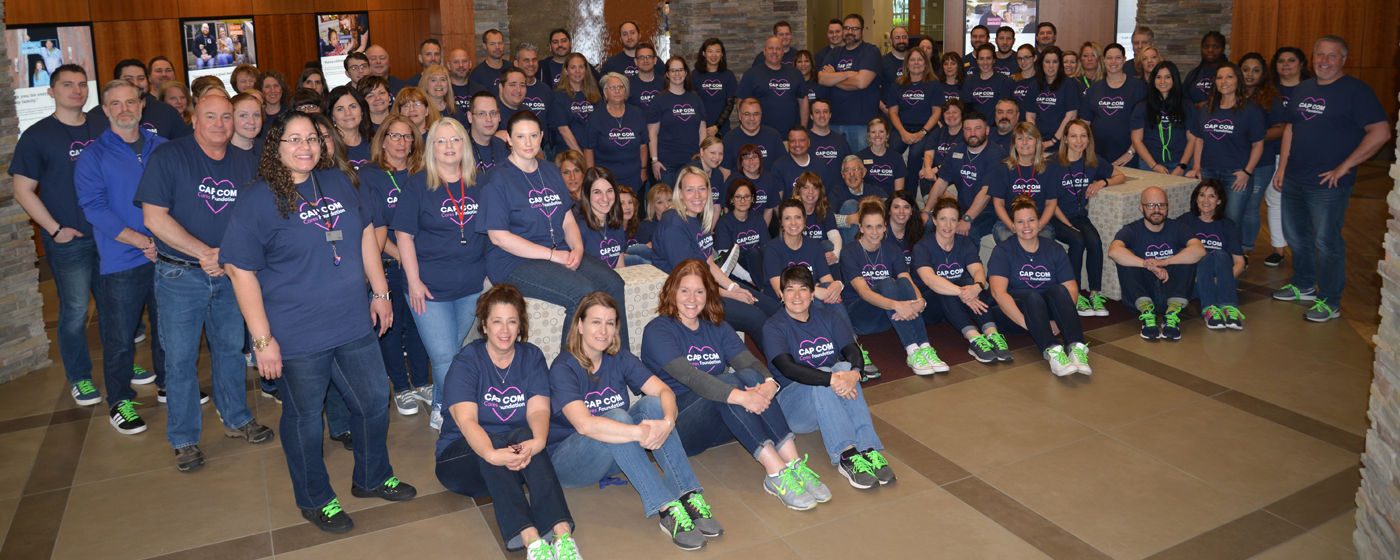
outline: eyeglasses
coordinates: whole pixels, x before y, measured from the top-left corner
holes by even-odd
[[[753,160],[758,160],[761,156],[758,154],[752,153],[742,156],[740,159],[744,161]]]
[[[860,170],[860,168],[845,168],[841,170],[842,174],[858,173]]]
[[[656,57],[652,55],[640,55],[635,57],[636,60],[654,60]]]
[[[667,73],[676,74],[682,74],[686,72],[687,71],[683,68],[673,68],[667,70]]]
[[[315,144],[319,144],[321,138],[315,135],[311,135],[304,137],[295,137],[283,139],[280,142],[291,144],[295,147],[299,147],[304,144],[309,146]]]
[[[739,115],[744,118],[761,118],[762,112],[744,112]]]
[[[842,29],[849,31],[859,31],[863,28],[859,26],[846,26]]]
[[[500,111],[491,111],[489,112],[483,111],[472,112],[472,115],[478,118],[500,118]]]
[[[425,104],[421,102],[409,102],[400,106],[401,109],[421,109],[425,107]]]
[[[1019,56],[1017,57],[1018,61],[1029,61],[1034,60],[1035,56],[1031,55],[1032,56]]]
[[[296,110],[304,112],[310,112],[318,110],[319,106],[315,104],[304,104],[297,107]]]
[[[603,90],[610,91],[623,91],[626,87],[619,85],[613,85],[611,86],[605,86]]]
[[[411,140],[413,136],[412,134],[386,133],[386,139],[392,141],[404,141]]]
[[[455,136],[447,138],[440,138],[434,141],[435,144],[439,146],[445,146],[449,144],[449,143],[454,145],[462,143],[462,138]]]
[[[358,64],[356,65],[352,65],[348,67],[348,70],[357,71],[364,71],[368,69],[368,64]]]
[[[1141,205],[1145,208],[1150,209],[1168,209],[1168,203],[1142,203]]]
[[[749,201],[754,198],[750,195],[737,195],[733,197],[733,201]]]

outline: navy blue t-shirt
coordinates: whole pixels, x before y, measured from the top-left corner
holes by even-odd
[[[859,201],[869,196],[874,196],[883,200],[887,199],[892,188],[870,182],[868,174],[866,181],[862,183],[862,189],[860,194],[853,193],[850,187],[842,183],[828,190],[827,195],[831,210],[830,214],[835,214],[848,201],[853,200],[857,202],[857,211]],[[856,226],[853,222],[847,226]]]
[[[477,405],[477,422],[487,434],[503,435],[515,429],[528,426],[527,415],[528,400],[536,396],[551,397],[549,373],[543,354],[539,348],[529,343],[515,343],[513,360],[503,375],[491,360],[485,339],[477,339],[466,345],[454,358],[445,377],[442,398],[443,421],[435,452],[440,454],[449,444],[464,437],[450,410],[453,405],[470,401]]]
[[[629,96],[628,103],[641,109],[645,112],[655,98],[666,89],[660,72],[653,72],[653,77],[651,81],[643,81],[639,75],[630,76]]]
[[[1004,58],[998,56],[994,56],[992,68],[996,72],[1009,77],[1019,71],[1019,67],[1017,57],[1017,51],[1012,51],[1011,55]]]
[[[853,152],[844,136],[831,129],[826,135],[821,135],[813,131],[809,131],[810,142],[808,152],[811,156],[822,164],[820,174],[824,184],[829,192],[833,186],[842,184],[841,168],[844,158]]]
[[[640,221],[635,237],[635,242],[646,245],[652,242],[659,223],[659,219],[651,219],[647,218]]]
[[[192,131],[191,127],[185,123],[182,115],[171,106],[161,101],[151,94],[147,93],[143,97],[145,104],[141,119],[141,128],[151,131],[167,139],[171,140],[190,135]],[[100,133],[110,128],[110,122],[99,102],[99,106],[88,111],[87,116],[92,127]],[[285,99],[290,94],[283,94]]]
[[[826,233],[837,229],[835,218],[835,211],[832,209],[827,211],[824,217],[819,217],[817,212],[814,211],[806,214],[805,219],[806,226],[803,234],[806,238],[819,244],[826,239]]]
[[[793,66],[785,65],[775,71],[765,64],[754,66],[745,72],[737,87],[736,96],[742,99],[751,97],[758,99],[762,109],[762,124],[784,133],[792,126],[800,123],[799,100],[805,97],[808,92],[807,82]]]
[[[657,158],[663,162],[680,162],[687,161],[699,153],[700,133],[700,124],[709,122],[702,99],[694,92],[684,92],[678,95],[667,91],[654,98],[647,111],[647,124],[660,124],[657,139]]]
[[[1150,125],[1146,117],[1146,102],[1142,101],[1134,107],[1129,130],[1142,130],[1143,143],[1154,161],[1164,166],[1170,171],[1175,169],[1183,158],[1187,142],[1187,133],[1197,121],[1197,107],[1190,103],[1183,103],[1185,122],[1169,122],[1166,115],[1161,115],[1156,125]]]
[[[492,169],[506,161],[510,154],[509,146],[505,141],[493,135],[486,146],[477,144],[474,138],[468,138],[472,151],[476,163],[476,182],[482,185]]]
[[[756,179],[752,179],[740,171],[735,171],[730,173],[729,184],[742,177],[751,181],[754,185],[754,195],[753,210],[761,214],[762,210],[774,208],[779,204],[787,192],[779,181],[772,173],[766,172],[762,174]],[[727,194],[728,185],[725,190]]]
[[[1145,97],[1146,87],[1142,80],[1125,79],[1123,85],[1116,89],[1111,88],[1106,79],[1095,83],[1083,94],[1078,118],[1090,121],[1097,155],[1111,163],[1125,154],[1131,147],[1131,123],[1133,108]],[[1127,165],[1135,168],[1137,159],[1135,156]]]
[[[481,187],[474,185],[467,186],[460,182],[438,185],[432,192],[426,189],[426,170],[412,176],[400,195],[391,225],[396,232],[413,235],[420,279],[438,302],[454,301],[480,292],[486,273],[484,254],[488,242],[478,236],[476,224],[472,223],[479,213],[478,199],[482,197]]]
[[[767,226],[760,211],[752,210],[747,213],[746,220],[740,221],[737,217],[735,212],[726,212],[717,221],[714,234],[714,248],[718,251],[724,251],[736,246],[745,251],[755,250],[764,247],[771,239]],[[751,276],[758,271],[750,271]]]
[[[961,129],[952,132],[947,126],[942,126],[930,133],[931,141],[926,141],[926,150],[934,151],[933,167],[938,168],[952,151],[966,142]]]
[[[1178,218],[1186,224],[1200,241],[1208,253],[1212,253],[1222,250],[1233,256],[1244,256],[1240,237],[1240,229],[1231,219],[1223,218],[1208,222],[1201,220],[1197,215],[1187,213]]]
[[[32,124],[18,140],[9,169],[10,175],[20,175],[39,182],[38,194],[45,207],[60,226],[75,229],[88,238],[94,234],[79,204],[74,183],[76,163],[84,148],[100,136],[107,129],[98,126],[89,115],[84,125],[68,126],[51,116]],[[45,231],[41,235],[49,238],[49,232]],[[94,109],[101,114],[101,107]]]
[[[955,99],[963,100],[965,103],[970,102],[970,97],[968,91],[964,88],[962,83],[952,84],[948,84],[943,81],[939,81],[939,87],[942,95],[935,100],[937,105],[941,106],[948,101]]]
[[[779,295],[772,288],[773,280],[779,278],[784,269],[790,266],[800,264],[808,267],[816,281],[820,282],[831,273],[824,251],[819,241],[815,241],[804,235],[800,246],[796,249],[790,248],[782,237],[775,238],[765,246],[763,267],[766,278],[763,279],[761,289],[766,293],[775,297]]]
[[[683,260],[694,259],[706,262],[712,257],[714,249],[714,240],[712,234],[704,225],[700,217],[682,217],[676,210],[670,210],[663,215],[653,239],[653,254],[652,265],[668,274]]]
[[[1344,75],[1329,85],[1319,85],[1316,78],[1302,82],[1293,90],[1287,122],[1292,125],[1292,144],[1285,171],[1286,177],[1300,182],[1310,188],[1328,188],[1319,182],[1319,175],[1331,172],[1351,155],[1365,135],[1364,126],[1387,121],[1387,116],[1371,86],[1353,77]],[[1338,186],[1345,187],[1354,184],[1357,168],[1353,169],[1337,181]]]
[[[641,169],[641,147],[649,143],[645,115],[641,109],[629,104],[624,106],[624,114],[621,118],[615,117],[609,113],[605,101],[600,101],[595,107],[593,116],[588,119],[587,131],[581,140],[582,148],[593,150],[594,164],[611,170],[619,183],[630,187],[636,192],[644,192],[640,175]]]
[[[1084,157],[1068,166],[1060,166],[1058,157],[1048,158],[1046,175],[1055,183],[1059,193],[1058,208],[1066,217],[1072,220],[1081,217],[1087,217],[1088,211],[1087,187],[1094,182],[1110,179],[1115,169],[1110,163],[1098,158],[1096,167],[1087,167]]]
[[[1195,238],[1195,232],[1183,220],[1167,218],[1160,231],[1154,232],[1147,228],[1146,219],[1139,219],[1124,225],[1114,237],[1114,241],[1122,241],[1133,254],[1139,258],[1161,260],[1166,259],[1184,250],[1190,240]]]
[[[1223,170],[1244,169],[1249,161],[1253,143],[1262,141],[1266,133],[1265,118],[1262,110],[1252,102],[1246,101],[1243,106],[1230,109],[1218,108],[1214,111],[1209,110],[1209,106],[1203,106],[1193,127],[1193,134],[1202,141],[1200,168],[1204,169]]]
[[[361,248],[365,228],[372,225],[372,207],[361,203],[359,194],[346,176],[336,169],[314,172],[315,185],[311,179],[297,185],[300,198],[295,211],[282,218],[269,186],[261,181],[243,188],[244,193],[228,212],[227,230],[214,245],[220,246],[219,261],[256,274],[272,336],[278,340],[284,360],[292,360],[353,342],[375,333],[369,312],[369,299]],[[330,228],[342,233],[343,238],[333,244],[325,239]]]
[[[809,152],[807,165],[801,165],[789,154],[785,154],[770,168],[765,168],[766,174],[773,175],[782,190],[784,197],[790,197],[795,191],[795,183],[802,173],[811,172],[822,178],[824,188],[828,181],[823,175],[825,168],[823,161]]]
[[[664,366],[677,358],[684,358],[700,371],[715,375],[724,373],[730,362],[747,349],[734,330],[727,322],[717,325],[701,319],[697,329],[693,330],[684,325],[680,319],[666,316],[657,316],[648,323],[643,332],[642,359],[644,365],[666,383],[679,396],[691,390],[665,372]]]
[[[1198,104],[1206,102],[1211,92],[1217,69],[1208,68],[1203,65],[1199,65],[1182,77],[1183,82],[1182,86],[1186,97],[1194,103]]]
[[[1002,199],[1008,218],[1012,218],[1011,206],[1017,196],[1028,195],[1035,201],[1037,213],[1044,212],[1047,201],[1059,199],[1060,194],[1058,177],[1053,174],[1053,168],[1048,162],[1040,173],[1035,173],[1035,167],[1018,165],[1013,169],[1009,169],[1005,163],[994,167],[991,171],[988,183],[990,197]]]
[[[388,241],[395,242],[395,231],[392,226],[394,213],[403,189],[408,187],[410,175],[407,170],[396,171],[391,174],[380,168],[377,164],[368,163],[359,172],[363,201],[372,207],[376,226],[388,226]],[[381,257],[385,259],[391,258],[385,252]]]
[[[469,80],[467,84],[461,86],[452,84],[455,105],[459,114],[465,115],[470,113],[470,99],[475,93],[483,91],[491,91],[482,85]]]
[[[798,321],[785,310],[781,310],[769,318],[764,325],[765,342],[763,352],[769,359],[768,363],[770,372],[783,388],[794,382],[782,374],[773,363],[773,359],[784,354],[789,354],[796,361],[814,368],[829,368],[844,360],[840,351],[856,341],[851,330],[835,311],[810,306],[808,321]]]
[[[864,181],[868,184],[873,185],[883,190],[887,193],[894,190],[894,180],[907,177],[909,173],[904,160],[899,154],[892,150],[887,149],[884,155],[875,155],[872,149],[868,147],[857,154],[866,168],[866,175]]]
[[[630,77],[636,76],[639,70],[636,64],[634,56],[628,56],[625,51],[616,54],[610,57],[603,62],[599,68],[599,75],[615,72],[631,78]]]
[[[1036,78],[1032,77],[1015,80],[1013,78],[1013,84],[1011,97],[1019,102],[1023,102],[1035,87],[1037,87]]]
[[[1001,164],[1007,154],[998,145],[984,142],[982,151],[977,154],[970,153],[966,144],[960,144],[950,151],[939,169],[939,178],[956,187],[958,200],[965,213],[972,207],[976,196],[984,186],[988,186],[993,168]],[[989,203],[982,212],[993,212]]]
[[[881,59],[881,69],[877,77],[881,90],[881,102],[888,95],[890,87],[904,74],[904,59],[896,56],[896,52],[892,51],[885,54]],[[887,107],[890,105],[886,103]]]
[[[1034,253],[1024,250],[1018,237],[1011,237],[995,247],[989,259],[988,268],[988,276],[999,276],[1008,279],[1007,291],[1022,290],[1045,291],[1055,284],[1061,284],[1075,279],[1076,275],[1070,264],[1067,252],[1059,243],[1046,240],[1039,240],[1037,249]]]
[[[726,70],[722,72],[691,73],[692,85],[695,92],[701,98],[709,126],[714,126],[727,104],[728,98],[735,97],[738,87],[738,82],[732,70]],[[719,134],[727,133],[730,129],[732,123],[737,121],[736,116],[731,110],[731,118],[718,130]]]
[[[567,213],[569,196],[558,167],[549,162],[539,162],[536,172],[526,173],[508,160],[493,170],[481,188],[484,203],[479,212],[485,219],[477,221],[479,234],[488,234],[489,230],[507,231],[537,245],[564,250],[570,250],[565,237],[564,218]],[[486,250],[488,276],[496,283],[504,282],[511,272],[524,260],[491,243]],[[482,238],[481,243],[490,243]]]
[[[1285,122],[1288,116],[1284,98],[1280,95],[1276,95],[1264,115],[1266,134],[1268,129]],[[1281,144],[1281,138],[1265,142],[1263,151],[1258,166],[1268,166],[1273,165],[1280,154]]]
[[[353,168],[357,171],[369,162],[371,158],[370,146],[372,142],[368,139],[362,139],[358,145],[354,146],[346,146],[347,152],[346,158]]]
[[[1010,153],[1014,148],[1013,141],[1013,137],[1015,133],[1014,127],[1005,134],[1002,134],[998,128],[993,127],[989,130],[987,142],[993,143]]]
[[[579,212],[575,212],[575,220],[579,228],[585,253],[590,254],[597,257],[610,267],[616,267],[618,261],[624,250],[624,246],[627,242],[625,231],[608,227],[606,222],[601,230],[594,230],[589,226],[585,217]],[[575,209],[583,209],[582,203]]]
[[[873,289],[876,284],[884,280],[897,279],[899,275],[909,272],[902,249],[887,238],[882,240],[879,247],[875,252],[867,251],[858,239],[843,247],[840,262],[842,277],[847,280],[842,292],[843,302],[853,302],[859,300],[859,295],[854,286],[854,279],[863,278],[868,288]]]
[[[964,114],[971,110],[981,111],[990,118],[995,112],[995,104],[1001,99],[1012,96],[1015,84],[1010,78],[999,73],[994,72],[990,79],[982,80],[980,72],[974,72],[965,79],[962,90],[964,102],[968,104]]]
[[[815,65],[818,70],[828,65],[832,66],[836,72],[857,71],[873,71],[876,78],[869,86],[857,91],[849,91],[835,87],[830,88],[828,93],[832,106],[832,115],[831,124],[835,126],[850,125],[864,126],[878,114],[880,95],[879,81],[882,70],[881,54],[879,48],[867,42],[862,42],[853,48],[849,46],[833,50],[824,61],[819,61]]]
[[[1056,89],[1048,85],[1042,87],[1038,81],[1033,83],[1029,93],[1022,101],[1022,114],[1036,114],[1035,123],[1044,142],[1054,140],[1066,114],[1070,111],[1078,111],[1080,106],[1079,92],[1066,80]]]
[[[886,89],[885,102],[888,109],[895,110],[905,131],[915,133],[925,128],[934,110],[940,108],[944,100],[940,83],[933,81],[912,82],[908,85],[901,85],[896,82],[889,85]],[[898,131],[892,131],[891,136],[897,135]]]
[[[915,246],[913,253],[913,271],[919,271],[926,267],[932,269],[934,274],[958,285],[968,285],[964,278],[971,280],[971,275],[967,268],[973,264],[980,264],[980,247],[967,236],[954,234],[952,250],[944,250],[935,235],[927,235]]]
[[[738,152],[745,144],[753,144],[759,148],[764,157],[764,168],[766,172],[780,159],[787,154],[784,143],[785,135],[766,125],[760,125],[758,132],[752,136],[748,135],[740,127],[736,127],[723,137],[724,152],[725,156],[722,166],[727,169],[736,170],[741,170],[738,160]]]
[[[499,84],[500,76],[505,69],[514,66],[510,59],[502,58],[502,65],[499,69],[490,67],[484,59],[474,66],[468,77],[468,82],[474,82],[494,91]]]
[[[227,149],[221,162],[208,157],[191,135],[162,144],[152,154],[140,181],[134,202],[168,208],[170,216],[191,235],[211,248],[218,247],[224,236],[238,192],[253,180],[258,161],[252,153],[237,149]],[[180,260],[198,261],[198,257],[183,254],[157,237],[156,242],[160,252]],[[358,244],[353,250],[358,257]]]
[[[596,373],[591,377],[572,353],[566,351],[559,354],[549,369],[549,382],[552,413],[550,423],[547,450],[552,453],[559,443],[578,432],[563,411],[565,407],[580,400],[587,408],[591,416],[598,416],[615,409],[626,409],[628,402],[626,393],[629,389],[635,394],[642,394],[642,387],[655,375],[642,364],[640,359],[624,348],[614,354],[602,353]]]

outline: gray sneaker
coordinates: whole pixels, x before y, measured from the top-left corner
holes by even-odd
[[[785,468],[777,477],[765,476],[763,484],[765,491],[777,497],[790,509],[801,511],[809,510],[816,506],[816,502],[811,493],[807,492],[802,482],[791,469]]]
[[[707,539],[696,527],[692,521],[685,507],[678,501],[673,501],[666,505],[659,516],[661,529],[669,535],[676,546],[683,550],[696,550],[703,547],[707,544]]]
[[[424,403],[431,404],[433,399],[434,386],[430,384],[426,386],[417,388],[413,390],[413,397],[418,400]]]
[[[1310,309],[1305,313],[1304,318],[1309,321],[1316,322],[1326,322],[1340,317],[1339,307],[1329,302],[1324,298],[1318,298]]]
[[[1315,287],[1304,290],[1292,284],[1288,284],[1272,293],[1273,299],[1284,301],[1295,301],[1299,300],[1306,301],[1312,301],[1316,299],[1316,289]]]
[[[807,457],[805,454],[804,457],[796,461],[790,466],[790,470],[794,470],[806,489],[812,496],[815,501],[819,503],[825,503],[831,500],[832,496],[831,492],[827,486],[819,480],[821,478],[813,471],[807,467]]]
[[[397,393],[394,397],[394,404],[399,414],[406,416],[414,415],[419,412],[418,401],[416,397],[415,390],[410,389]]]
[[[681,501],[692,521],[703,535],[707,537],[717,537],[722,535],[724,531],[722,526],[713,516],[709,506],[699,492],[692,492],[682,497]]]
[[[984,335],[989,340],[993,343],[995,347],[993,351],[997,357],[998,362],[1009,363],[1014,361],[1014,356],[1010,350],[1008,344],[1003,335],[998,332]]]

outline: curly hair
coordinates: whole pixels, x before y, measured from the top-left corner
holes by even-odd
[[[515,310],[518,317],[518,326],[517,343],[528,343],[529,327],[529,316],[524,298],[519,289],[510,284],[495,284],[480,294],[476,307],[477,331],[483,338],[487,337],[486,329],[491,309],[497,305],[511,305]]]
[[[631,238],[635,236],[640,224],[640,217],[642,213],[641,202],[631,188],[625,185],[617,185],[616,190],[619,211],[621,211],[621,197],[624,195],[631,197],[633,201],[633,214],[631,218],[623,218],[623,228],[628,237]]]
[[[676,302],[681,280],[688,276],[698,276],[704,287],[706,302],[700,313],[698,318],[718,326],[724,321],[724,307],[721,299],[720,288],[707,263],[694,259],[688,259],[677,264],[663,286],[657,309],[657,315],[679,319],[679,306]]]
[[[280,216],[286,219],[296,207],[296,200],[299,196],[290,171],[281,160],[280,151],[282,137],[289,123],[294,120],[304,119],[315,129],[315,121],[311,115],[293,109],[285,112],[275,118],[269,128],[260,159],[257,175],[253,179],[266,181],[276,200]],[[325,170],[334,167],[333,157],[318,133],[318,145],[320,149],[320,157],[314,169]]]

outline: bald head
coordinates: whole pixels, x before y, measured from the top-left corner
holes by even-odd
[[[390,65],[387,50],[379,45],[372,45],[364,52],[369,61],[371,74],[383,78],[388,79]]]
[[[233,108],[228,98],[218,95],[206,95],[197,101],[193,121],[193,135],[198,143],[207,151],[212,149],[221,150],[226,146],[232,136]]]
[[[1144,190],[1140,197],[1141,205],[1141,210],[1146,221],[1153,226],[1160,226],[1165,220],[1169,210],[1167,196],[1164,190],[1158,187],[1154,186]]]
[[[781,65],[785,49],[780,38],[776,37],[771,37],[765,41],[763,52],[765,59],[765,63],[772,68],[776,68]]]
[[[447,61],[449,71],[454,81],[458,85],[465,85],[472,67],[473,60],[465,49],[454,49],[449,53]]]
[[[1144,190],[1140,198],[1141,203],[1145,204],[1154,203],[1163,203],[1167,202],[1167,196],[1164,190],[1156,186],[1151,186]]]

